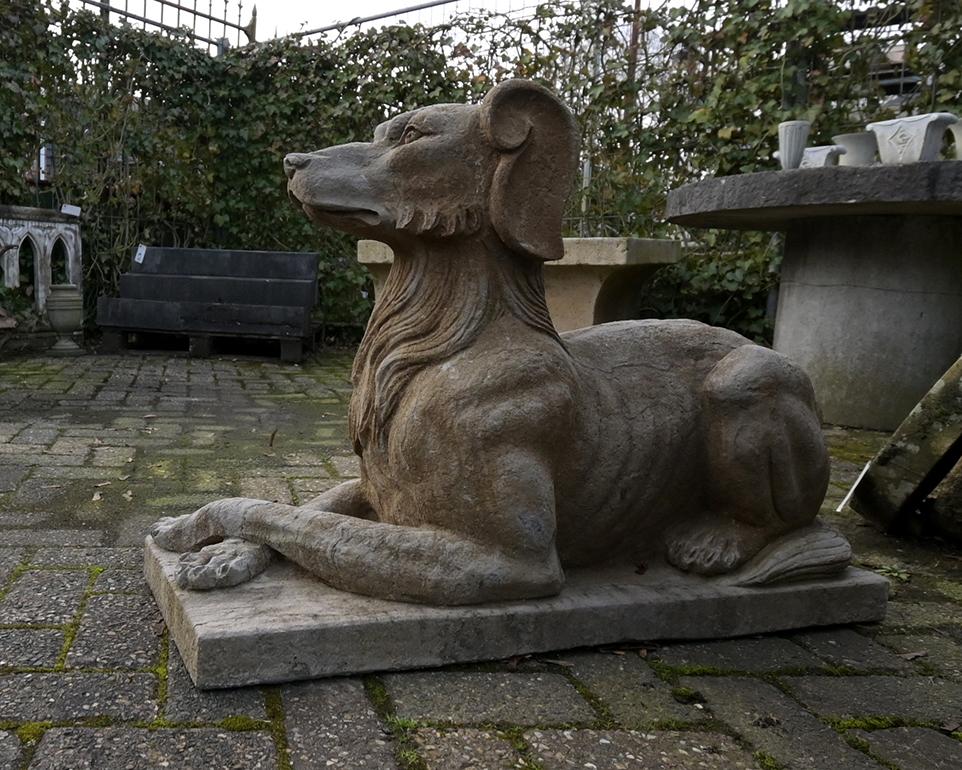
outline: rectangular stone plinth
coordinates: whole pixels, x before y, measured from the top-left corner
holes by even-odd
[[[725,586],[721,581],[687,576],[666,568],[653,568],[638,576],[632,568],[571,571],[561,594],[547,599],[458,607],[436,607],[378,600],[333,589],[294,565],[279,559],[253,581],[233,588],[214,591],[185,591],[173,584],[178,555],[157,549],[148,537],[145,568],[148,581],[193,681],[200,688],[219,688],[376,671],[420,668],[631,640],[718,638],[815,626],[880,620],[884,615],[889,583],[877,574],[850,568],[837,579],[784,585],[762,589]]]

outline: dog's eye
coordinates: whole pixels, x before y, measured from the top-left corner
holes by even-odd
[[[403,132],[400,139],[400,144],[408,144],[420,138],[425,135],[423,132],[414,126],[408,125]]]

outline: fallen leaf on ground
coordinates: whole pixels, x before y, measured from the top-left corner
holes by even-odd
[[[122,495],[123,498],[128,501],[132,500],[133,494],[131,490],[126,490]]]
[[[92,497],[92,502],[97,502],[102,500],[102,493],[98,491],[95,491]]]
[[[914,651],[898,654],[896,655],[901,658],[909,661],[924,657],[928,655],[927,651]]]

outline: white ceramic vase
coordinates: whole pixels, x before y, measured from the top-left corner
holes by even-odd
[[[80,348],[71,338],[73,333],[81,329],[83,320],[83,302],[81,293],[76,285],[68,284],[55,284],[50,286],[50,290],[46,301],[46,312],[51,326],[58,335],[58,340],[49,351],[54,354],[76,354],[82,352]]]
[[[779,143],[778,158],[783,169],[786,170],[798,168],[801,162],[809,133],[811,125],[809,121],[802,120],[784,121],[778,125],[778,135]]]
[[[846,153],[846,148],[840,145],[828,145],[824,146],[809,147],[804,149],[799,168],[817,168],[837,165],[840,157]]]
[[[871,166],[877,162],[878,144],[875,133],[868,131],[862,131],[837,135],[832,137],[834,143],[845,148],[846,152],[838,160],[838,166]]]
[[[959,119],[952,113],[930,113],[872,123],[866,127],[877,136],[880,157],[882,163],[892,165],[920,162],[934,161],[938,159],[945,130]]]

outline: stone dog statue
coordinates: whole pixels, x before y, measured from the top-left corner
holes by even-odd
[[[852,554],[845,539],[814,522],[828,483],[828,462],[810,381],[791,361],[728,330],[689,321],[625,321],[557,334],[543,296],[542,264],[562,257],[561,216],[577,170],[578,132],[572,114],[552,93],[532,82],[512,79],[493,88],[479,105],[442,104],[408,112],[379,125],[371,143],[352,143],[284,158],[291,196],[315,223],[388,243],[397,255],[354,362],[349,427],[362,474],[299,507],[243,498],[217,500],[186,516],[158,521],[151,534],[161,548],[184,553],[177,578],[180,587],[206,589],[234,585],[254,577],[277,551],[336,588],[388,599],[450,605],[549,596],[563,589],[566,568],[622,561],[655,563],[664,558],[677,569],[747,585],[831,574],[846,566]]]

